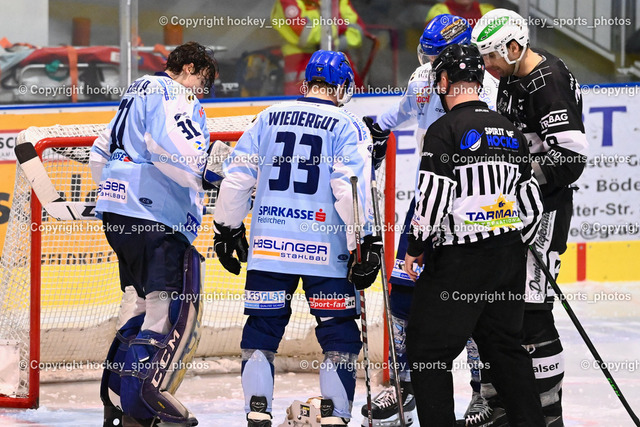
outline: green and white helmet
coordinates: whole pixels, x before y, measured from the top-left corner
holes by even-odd
[[[481,54],[483,55],[496,51],[505,59],[508,64],[514,64],[519,62],[527,48],[529,41],[529,32],[526,20],[516,12],[506,9],[499,8],[488,12],[480,18],[472,32],[471,42],[477,46]],[[515,40],[523,48],[521,56],[516,60],[509,60],[507,46],[511,40]]]

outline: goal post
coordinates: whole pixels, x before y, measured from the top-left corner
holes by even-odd
[[[106,241],[100,220],[59,221],[48,215],[33,192],[22,170],[18,166],[10,216],[1,260],[0,317],[0,407],[37,408],[40,380],[77,380],[84,371],[99,373],[115,331],[121,298],[116,256]],[[215,258],[213,247],[213,215],[205,215],[199,235],[194,244],[206,260],[206,278],[203,287],[203,309],[201,338],[195,358],[236,357],[240,356],[240,337],[244,321],[243,306],[245,268],[239,277],[226,272]],[[88,152],[95,138],[106,124],[30,128],[19,135],[17,144],[32,142],[56,190],[68,201],[94,203],[97,191],[88,166]],[[301,292],[292,302],[293,313],[277,355],[302,360],[321,360],[321,351],[314,334],[315,321]],[[385,248],[388,266],[394,263],[395,185],[395,141],[392,134],[389,142],[390,152],[377,179],[384,187]],[[367,290],[367,305],[372,361],[386,361],[386,357],[381,288],[379,282]],[[231,116],[206,119],[212,139],[234,144],[254,116]],[[216,190],[207,192],[205,202],[208,209],[215,206]],[[249,229],[250,215],[245,222]]]

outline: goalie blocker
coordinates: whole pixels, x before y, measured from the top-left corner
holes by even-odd
[[[198,425],[197,420],[191,412],[173,396],[183,379],[188,365],[193,358],[200,336],[199,330],[202,310],[200,294],[204,276],[204,259],[192,245],[185,253],[182,296],[175,290],[166,295],[171,298],[169,317],[172,327],[166,336],[149,330],[139,331],[145,314],[137,314],[139,306],[144,307],[144,300],[132,292],[125,292],[121,312],[131,316],[118,331],[107,356],[101,387],[101,398],[105,407],[104,427],[129,424],[156,425],[161,422],[187,426]]]

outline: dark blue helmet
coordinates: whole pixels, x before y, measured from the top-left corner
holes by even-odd
[[[470,25],[464,18],[448,14],[441,14],[433,18],[426,27],[420,39],[418,47],[418,59],[422,65],[428,62],[428,56],[436,56],[447,46],[453,44],[469,44],[471,39],[472,30]]]
[[[344,90],[338,101],[340,105],[344,104],[349,101],[353,93],[354,87],[354,74],[349,62],[345,54],[337,51],[331,51],[319,50],[314,52],[306,67],[305,78],[306,82],[317,81],[325,82],[330,85],[338,87],[344,85]]]

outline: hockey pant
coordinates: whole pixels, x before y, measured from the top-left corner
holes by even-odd
[[[398,374],[402,382],[410,382],[409,362],[406,353],[406,331],[412,299],[414,283],[404,271],[404,260],[407,248],[411,221],[415,207],[415,199],[412,199],[405,220],[403,230],[399,241],[391,277],[389,282],[391,288],[389,300],[394,334],[394,345],[396,352],[398,367]],[[470,337],[466,345],[467,355],[467,361],[471,375],[470,385],[474,391],[480,392],[480,360],[477,345]],[[430,246],[425,252],[423,256],[426,261],[432,249]],[[423,269],[415,264],[414,269],[420,273]],[[392,369],[389,369],[391,380],[395,380]],[[393,360],[389,354],[389,367]]]
[[[121,310],[126,318],[128,313],[135,314],[120,328],[108,354],[101,387],[101,397],[106,406],[111,405],[121,408],[124,413],[138,419],[158,418],[167,422],[193,424],[197,422],[193,416],[173,395],[181,383],[187,367],[195,352],[199,339],[199,329],[201,313],[201,285],[204,273],[203,259],[193,246],[186,250],[184,258],[184,276],[182,289],[167,290],[164,296],[170,299],[168,315],[171,328],[167,334],[158,333],[151,330],[140,330],[145,316],[129,308],[130,304],[123,304]],[[140,305],[142,298],[136,297],[136,307]],[[123,301],[128,297],[126,292]]]
[[[495,385],[506,406],[510,425],[544,426],[543,417],[528,354],[521,344],[521,338],[525,268],[525,249],[516,233],[509,233],[489,240],[467,245],[437,247],[427,262],[423,273],[416,283],[407,332],[407,351],[412,368],[411,375],[420,423],[424,425],[455,425],[452,371],[454,360],[465,346],[469,336],[473,336],[478,344],[482,361],[490,367]],[[486,299],[480,298],[470,304],[469,299],[455,298],[456,292],[460,295],[515,294],[521,297],[499,299],[489,303]]]
[[[552,312],[554,293],[543,272],[531,252],[527,251],[526,307],[523,323],[523,344],[531,356],[537,387],[545,416],[550,417],[562,416],[561,396],[564,373],[564,360],[563,349],[555,324]],[[544,213],[533,246],[541,255],[553,277],[557,278],[560,267],[560,255],[565,252],[572,209],[572,202],[568,201],[557,210]],[[490,397],[496,393],[490,384],[486,384],[483,376],[482,393],[484,397]]]

